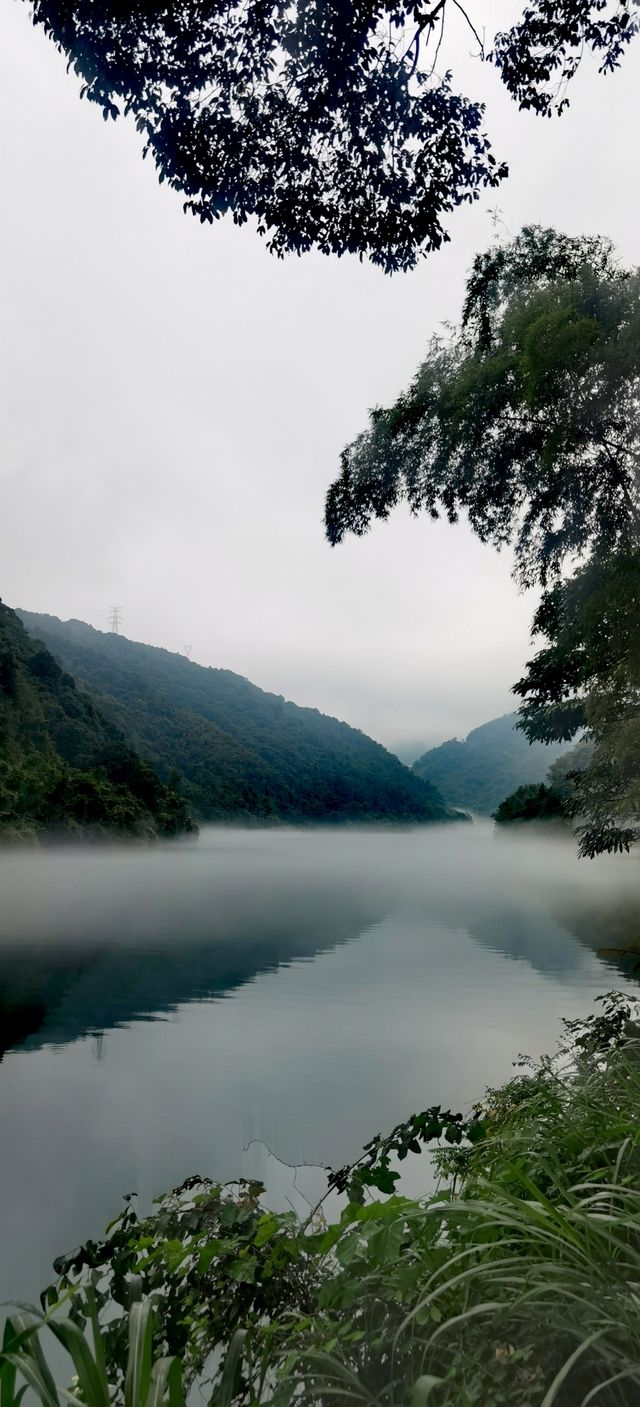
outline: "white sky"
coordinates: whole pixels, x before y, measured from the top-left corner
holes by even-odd
[[[434,525],[401,512],[364,538],[330,550],[322,535],[323,498],[343,445],[364,427],[368,406],[389,401],[406,384],[438,322],[458,316],[466,267],[492,237],[490,210],[498,206],[508,230],[533,221],[612,236],[625,261],[637,262],[639,200],[636,176],[640,40],[617,75],[600,79],[591,65],[573,86],[571,111],[553,123],[516,112],[493,72],[470,60],[468,35],[454,36],[453,66],[469,96],[486,96],[494,152],[511,163],[511,179],[451,220],[452,244],[409,274],[389,277],[354,259],[272,259],[256,234],[225,220],[212,229],[183,214],[179,197],[158,184],[152,164],[140,161],[138,137],[130,123],[105,124],[98,109],[81,100],[63,60],[30,21],[24,0],[0,0],[0,274],[2,293],[0,595],[10,605],[81,618],[105,630],[111,604],[123,606],[125,634],[178,651],[191,644],[193,659],[243,673],[263,687],[343,718],[410,756],[514,706],[508,690],[528,656],[533,599],[517,596],[506,558],[477,543],[465,526]],[[484,1],[473,6],[474,17],[506,24],[517,5]]]

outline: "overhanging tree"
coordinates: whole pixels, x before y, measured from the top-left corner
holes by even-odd
[[[577,757],[566,811],[579,819],[580,852],[591,857],[604,851],[624,851],[640,839],[640,552],[622,549],[603,560],[592,559],[566,582],[559,583],[544,594],[533,624],[537,632],[546,636],[548,643],[534,658],[513,691],[524,700],[521,712],[522,728],[531,740],[560,741],[583,735],[592,743],[581,762]]]
[[[132,112],[160,176],[184,196],[186,208],[208,222],[229,211],[238,224],[253,216],[276,254],[316,247],[325,253],[355,252],[390,270],[412,267],[421,252],[437,249],[447,237],[443,220],[457,205],[498,184],[508,169],[493,156],[483,125],[483,105],[459,93],[451,73],[439,71],[447,19],[456,10],[470,27],[479,57],[485,58],[484,42],[474,26],[474,15],[457,0],[179,0],[129,0],[28,0],[33,18],[65,55],[83,83],[82,94],[100,105],[106,118]],[[534,0],[510,30],[496,35],[488,54],[518,106],[549,115],[567,105],[567,88],[585,51],[594,52],[602,72],[617,68],[640,25],[639,0]]]
[[[546,583],[570,553],[583,553],[592,546],[602,553],[632,539],[638,530],[638,498],[640,358],[640,276],[618,269],[610,243],[597,239],[573,239],[531,226],[513,241],[477,258],[469,277],[461,327],[448,338],[435,338],[409,389],[388,409],[373,409],[369,429],[343,452],[341,473],[329,491],[326,507],[327,536],[334,545],[348,532],[363,534],[373,518],[386,518],[399,501],[406,500],[412,510],[455,520],[463,510],[481,539],[499,547],[514,541],[518,574],[523,584]]]
[[[343,452],[341,472],[327,495],[326,532],[334,545],[348,532],[363,534],[374,518],[385,519],[401,500],[434,518],[466,516],[480,539],[498,546],[514,545],[516,574],[524,586],[541,585],[545,591],[533,625],[549,641],[515,689],[523,700],[522,725],[529,738],[567,740],[585,734],[594,742],[594,753],[576,785],[575,808],[581,814],[581,849],[584,854],[627,848],[640,833],[640,273],[619,269],[607,240],[570,238],[532,226],[511,242],[477,258],[469,279],[460,328],[447,339],[434,340],[408,391],[391,408],[372,411],[369,429]]]

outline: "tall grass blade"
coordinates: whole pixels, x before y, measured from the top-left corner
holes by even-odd
[[[411,1407],[422,1407],[429,1399],[434,1388],[442,1384],[443,1379],[432,1375],[422,1375],[415,1383],[412,1391],[411,1402]]]
[[[10,1361],[15,1361],[16,1366],[26,1380],[32,1379],[31,1384],[37,1392],[44,1407],[59,1407],[59,1399],[57,1389],[41,1346],[37,1330],[44,1321],[32,1316],[18,1314],[10,1317],[9,1323],[14,1334],[21,1339],[21,1345],[15,1359],[13,1354],[8,1355]]]
[[[211,1398],[209,1407],[229,1407],[237,1393],[240,1385],[241,1370],[246,1331],[238,1328],[233,1335],[226,1356],[221,1380],[216,1392]]]
[[[28,1386],[33,1389],[43,1407],[60,1407],[58,1395],[51,1397],[46,1381],[39,1369],[38,1365],[27,1351],[23,1351],[16,1355],[7,1355],[7,1361],[17,1369],[25,1380]]]
[[[125,1407],[145,1407],[150,1385],[152,1362],[154,1322],[151,1306],[148,1300],[136,1300],[131,1306],[129,1318],[129,1342],[128,1359],[125,1380]]]
[[[567,1359],[551,1384],[539,1407],[551,1407],[557,1397],[560,1390],[576,1363],[594,1342],[603,1337],[605,1330],[601,1329],[592,1334],[578,1346],[578,1347]]]
[[[88,1315],[92,1328],[96,1366],[103,1380],[108,1382],[104,1342],[100,1326],[94,1285],[91,1284],[86,1295],[86,1304]]]
[[[181,1364],[177,1358],[166,1357],[157,1360],[153,1367],[149,1391],[146,1401],[145,1407],[162,1407],[168,1401],[169,1407],[183,1407],[184,1401],[184,1394],[182,1384]]]
[[[92,1355],[88,1341],[79,1326],[70,1320],[63,1320],[59,1322],[51,1321],[50,1328],[53,1334],[66,1350],[73,1362],[83,1400],[87,1407],[110,1407],[110,1397],[109,1386],[104,1366],[101,1368]]]
[[[583,1400],[581,1407],[588,1407],[589,1403],[593,1402],[598,1395],[607,1388],[623,1380],[634,1378],[640,1383],[640,1364],[635,1364],[615,1374],[598,1384],[588,1392],[587,1396]]]

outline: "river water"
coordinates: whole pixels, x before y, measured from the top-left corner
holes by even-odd
[[[560,1033],[560,1017],[587,1013],[599,993],[615,986],[633,990],[640,957],[640,864],[637,856],[578,861],[570,838],[529,830],[500,833],[489,822],[403,830],[203,830],[198,841],[148,848],[6,851],[0,855],[0,1299],[33,1300],[52,1276],[52,1258],[102,1230],[128,1192],[138,1192],[143,1204],[195,1172],[219,1179],[262,1175],[275,1203],[313,1195],[319,1173],[282,1169],[352,1160],[368,1137],[434,1101],[462,1108],[509,1074],[515,1056],[550,1049]],[[417,1193],[425,1172],[417,1159],[404,1186]]]

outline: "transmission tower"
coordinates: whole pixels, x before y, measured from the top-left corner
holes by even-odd
[[[123,614],[122,609],[118,606],[114,606],[110,609],[109,616],[110,632],[118,634],[120,626],[122,623]]]
[[[183,652],[186,658],[190,660],[193,647],[192,645],[183,645]]]

